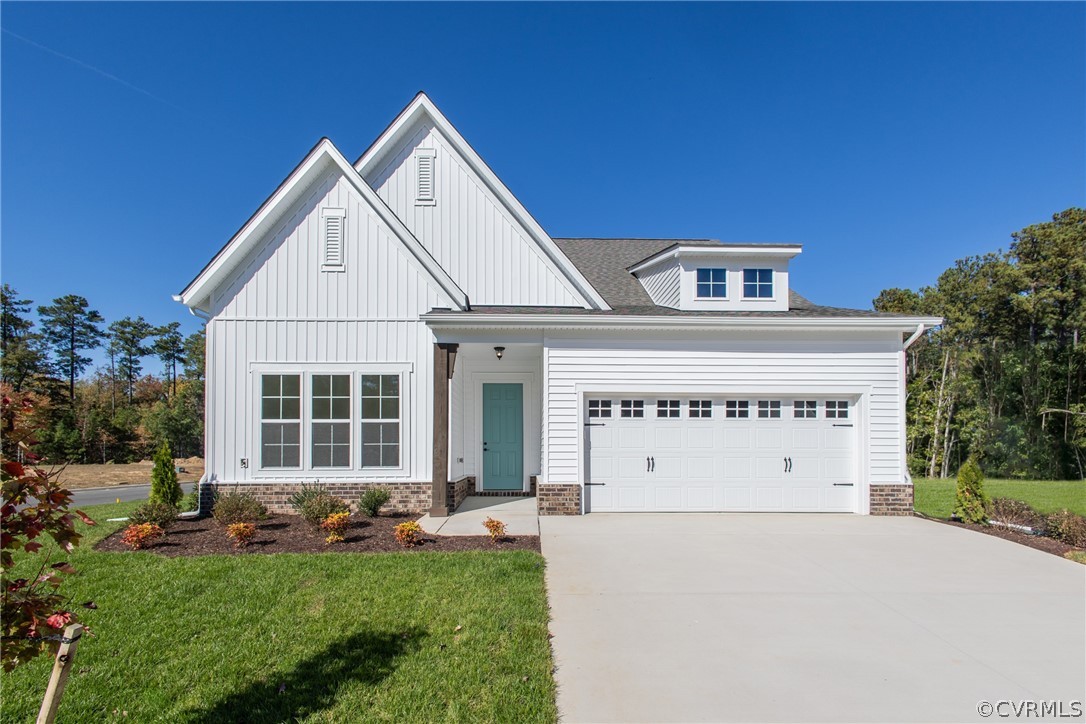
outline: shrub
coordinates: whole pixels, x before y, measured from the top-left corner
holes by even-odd
[[[396,541],[405,547],[411,547],[420,544],[423,531],[420,525],[415,521],[408,521],[395,526],[394,533]]]
[[[500,521],[489,517],[482,523],[488,532],[492,543],[496,543],[506,536],[506,525]]]
[[[390,491],[384,487],[374,487],[365,491],[360,498],[359,505],[359,509],[372,518],[378,515],[381,507],[389,501],[391,497]]]
[[[1001,497],[992,499],[988,505],[987,510],[988,517],[991,521],[1011,525],[1025,526],[1032,528],[1038,527],[1043,522],[1043,516],[1026,503],[1015,499]]]
[[[294,493],[289,497],[287,502],[296,512],[300,512],[306,503],[313,498],[326,492],[320,485],[311,485],[303,483],[300,489]]]
[[[349,513],[349,507],[339,498],[332,495],[325,490],[321,490],[304,501],[299,510],[301,517],[314,527],[319,528],[328,517],[336,513]]]
[[[226,526],[227,535],[234,540],[234,544],[236,548],[246,547],[256,534],[256,524],[248,522],[231,523]]]
[[[179,505],[183,496],[183,492],[177,480],[177,476],[172,455],[168,444],[164,443],[154,455],[154,466],[152,471],[150,492],[148,498],[149,502],[161,502],[175,507]]]
[[[136,508],[129,516],[130,523],[135,524],[151,523],[163,529],[168,528],[176,519],[179,512],[178,508],[165,502],[149,500]]]
[[[1045,522],[1045,531],[1047,536],[1063,542],[1077,548],[1086,548],[1086,517],[1081,516],[1064,509],[1048,516]]]
[[[987,525],[987,516],[986,509],[989,501],[983,486],[983,474],[978,464],[970,458],[959,470],[957,480],[956,503],[953,514],[965,522],[981,525]]]
[[[330,544],[344,541],[344,535],[349,525],[349,512],[338,512],[330,515],[321,523],[320,527],[329,534],[326,539],[326,544]]]
[[[220,524],[226,526],[237,523],[254,523],[265,518],[267,514],[267,509],[249,493],[242,493],[234,491],[218,495],[212,511],[213,518]]]
[[[152,523],[142,523],[128,526],[122,534],[121,541],[132,549],[137,550],[145,547],[164,536],[165,532],[162,527]]]

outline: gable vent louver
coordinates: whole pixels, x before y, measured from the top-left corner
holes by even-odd
[[[345,209],[323,209],[322,217],[323,225],[323,253],[322,268],[326,270],[341,270],[344,265],[344,245]]]
[[[436,203],[435,194],[435,149],[417,149],[415,153],[416,161],[416,205],[432,205]]]

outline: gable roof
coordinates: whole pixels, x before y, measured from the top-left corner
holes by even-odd
[[[405,135],[410,133],[420,119],[426,118],[438,129],[510,215],[524,228],[543,253],[591,308],[605,310],[610,308],[605,296],[601,294],[532,216],[428,97],[421,90],[353,165],[364,179],[381,169],[389,153],[393,152]]]
[[[192,309],[208,310],[211,294],[257,247],[266,234],[275,228],[281,218],[299,199],[313,181],[334,168],[338,168],[345,178],[389,228],[415,261],[432,279],[454,307],[462,311],[470,307],[468,297],[361,176],[328,138],[322,138],[249,219],[175,299]]]

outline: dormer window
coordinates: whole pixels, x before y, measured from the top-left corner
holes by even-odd
[[[727,290],[726,281],[727,271],[723,268],[697,268],[696,273],[696,296],[700,299],[723,299],[727,297]]]
[[[744,298],[767,299],[773,299],[773,269],[744,269],[743,275],[744,285],[744,289],[743,294]]]

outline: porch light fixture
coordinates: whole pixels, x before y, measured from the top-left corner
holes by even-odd
[[[495,346],[494,349],[497,359],[501,360],[504,354],[505,347],[499,346]]]

